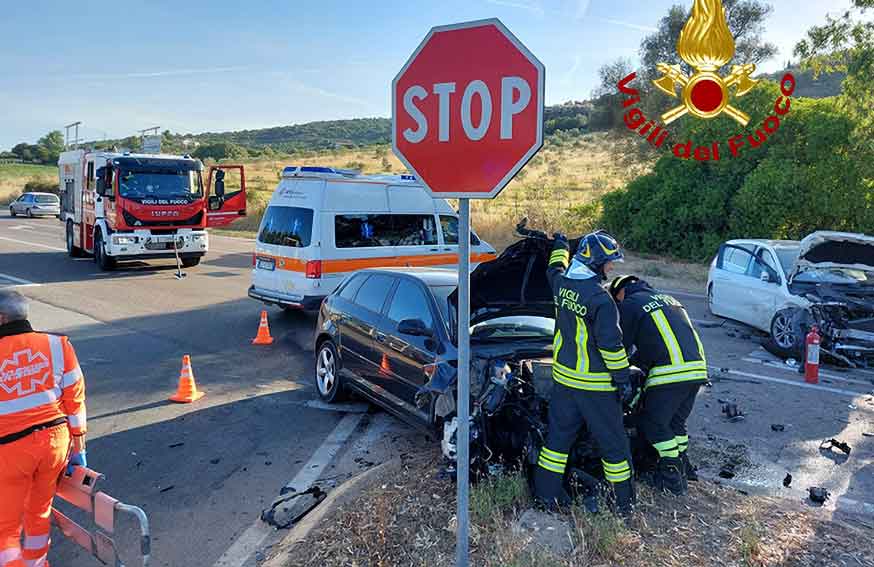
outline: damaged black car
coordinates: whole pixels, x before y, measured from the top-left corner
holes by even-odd
[[[456,401],[457,353],[455,337],[457,272],[445,268],[367,269],[351,275],[324,301],[320,309],[315,342],[315,385],[323,401],[335,402],[351,391],[414,425],[428,429],[438,438],[451,471],[456,457]],[[474,475],[485,475],[507,469],[531,471],[545,438],[548,421],[548,402],[553,385],[552,360],[555,308],[545,272],[552,243],[544,234],[527,231],[524,238],[507,248],[496,260],[481,264],[471,273],[471,464]],[[598,447],[584,427],[569,455],[568,478],[586,492],[595,488],[602,473]],[[638,472],[652,465],[658,456],[636,433],[637,407],[626,407],[626,423]],[[634,376],[641,386],[643,374]]]

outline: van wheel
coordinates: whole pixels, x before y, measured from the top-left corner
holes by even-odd
[[[185,268],[189,268],[197,266],[201,262],[201,257],[193,257],[191,258],[184,258],[180,259],[181,266]]]
[[[82,256],[82,249],[74,245],[74,227],[72,221],[68,221],[66,225],[66,246],[69,257],[77,258]]]
[[[10,206],[10,216],[12,217],[16,217],[17,215],[16,211],[15,211],[14,207]]]
[[[315,378],[317,389],[322,400],[329,403],[334,403],[344,399],[345,394],[340,373],[340,362],[336,348],[331,340],[326,340],[319,345],[317,351],[315,365]]]
[[[98,267],[103,271],[110,271],[114,269],[117,264],[116,260],[105,253],[103,242],[103,237],[101,232],[97,232],[95,236],[94,245],[94,260]]]

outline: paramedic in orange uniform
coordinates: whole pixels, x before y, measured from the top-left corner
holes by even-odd
[[[34,332],[27,319],[28,300],[15,291],[0,291],[0,567],[47,567],[46,557],[49,548],[50,513],[58,479],[66,467],[86,466],[85,447],[86,420],[84,379],[72,346],[64,336]]]

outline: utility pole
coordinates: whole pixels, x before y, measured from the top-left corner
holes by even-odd
[[[79,141],[79,126],[82,121],[78,121],[65,126],[65,149],[77,149]],[[74,137],[71,143],[70,139],[70,130],[74,128]],[[74,146],[71,148],[70,146]]]

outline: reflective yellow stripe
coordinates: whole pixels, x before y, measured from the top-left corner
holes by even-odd
[[[649,379],[649,377],[645,384],[645,388],[662,385],[691,381],[707,381],[708,376],[706,371],[686,371],[681,373]]]
[[[683,364],[658,366],[651,368],[647,376],[654,377],[676,374],[682,372],[690,371],[707,370],[706,361],[693,361]]]
[[[576,324],[577,326],[576,333],[577,357],[576,372],[581,373],[588,373],[589,367],[588,351],[587,350],[588,334],[586,324],[580,317],[576,317]]]
[[[557,328],[558,326],[556,325],[556,332],[554,340],[553,349],[553,356],[555,361],[558,361],[559,353],[562,347],[563,343],[563,338],[560,330]]]
[[[620,474],[605,473],[605,477],[609,482],[614,483],[618,483],[623,482],[631,478],[631,470]]]
[[[566,266],[569,262],[569,251],[561,249],[555,250],[551,253],[549,264],[551,265],[557,263],[562,264]]]
[[[564,386],[579,390],[612,392],[616,390],[615,389],[610,382],[602,383],[585,382],[577,380],[565,378],[558,374],[553,373],[553,378],[556,382]]]
[[[598,349],[600,353],[604,359],[618,360],[627,359],[627,354],[624,348],[617,351],[610,351],[602,349]]]
[[[666,347],[669,353],[672,365],[680,365],[685,362],[683,358],[681,349],[679,343],[664,314],[661,310],[651,312],[651,316],[655,323]]]
[[[619,370],[630,367],[627,359],[621,362],[617,362],[605,361],[605,364],[609,370]]]
[[[542,468],[554,473],[563,474],[564,472],[564,466],[555,464],[542,458],[538,459],[538,465]]]
[[[565,463],[567,460],[569,454],[556,452],[551,450],[546,447],[541,447],[541,456],[545,456],[554,461]]]
[[[606,382],[610,382],[610,375],[608,372],[596,373],[579,373],[562,365],[555,363],[553,366],[553,374],[558,373],[565,377],[570,379],[583,381]]]
[[[703,345],[697,332],[692,324],[688,314],[685,309],[680,309],[689,327],[692,332],[697,344],[699,351],[699,355],[702,361],[706,361],[705,351]]]
[[[608,462],[602,459],[602,465],[605,471],[617,472],[621,472],[629,468],[629,464],[627,460],[622,461],[617,463]]]
[[[679,455],[678,445],[675,439],[671,439],[663,442],[653,443],[653,447],[658,451],[660,457],[678,457]]]
[[[688,436],[675,436],[674,439],[678,446],[679,453],[682,453],[688,450],[688,443],[689,439]]]

